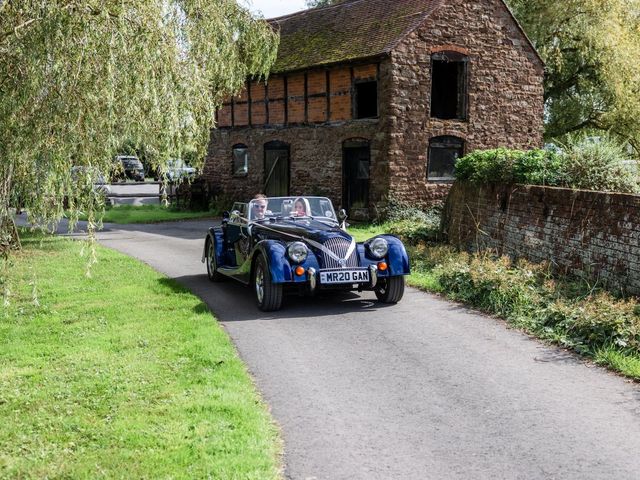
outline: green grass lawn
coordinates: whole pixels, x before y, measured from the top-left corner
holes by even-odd
[[[213,218],[213,213],[206,211],[191,211],[181,210],[171,207],[166,207],[159,205],[147,205],[139,206],[121,205],[123,206],[108,207],[103,218],[104,223],[128,224],[137,223],[154,223],[168,221],[172,221],[203,218]],[[81,214],[80,220],[87,220]]]
[[[385,224],[356,224],[350,225],[347,229],[348,233],[354,237],[357,242],[362,242],[368,239],[377,235],[388,233]]]
[[[174,478],[271,479],[279,477],[280,442],[278,432],[229,340],[206,306],[188,291],[139,262],[108,249],[97,246],[99,263],[93,267],[91,278],[85,277],[87,245],[77,241],[23,234],[24,251],[15,256],[11,270],[10,294],[0,317],[0,478]]]

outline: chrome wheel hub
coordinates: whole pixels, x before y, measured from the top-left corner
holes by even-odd
[[[208,261],[209,273],[212,274],[215,272],[215,253],[213,244],[212,241],[209,245],[208,257]]]
[[[262,268],[258,267],[256,271],[255,278],[255,287],[257,299],[260,304],[263,302],[264,294],[264,273]]]

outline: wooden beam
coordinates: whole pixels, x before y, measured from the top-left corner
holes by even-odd
[[[270,125],[269,110],[269,97],[268,84],[265,80],[264,88],[264,92],[265,106],[266,120],[265,118],[266,125]]]
[[[326,93],[326,121],[329,122],[331,117],[330,116],[331,105],[330,78],[330,71],[328,68],[326,71],[326,89],[325,87]]]
[[[283,79],[284,83],[284,121],[285,125],[288,125],[288,77],[285,75]]]
[[[352,116],[351,119],[355,119],[356,117],[356,113],[355,90],[355,84],[354,80],[355,80],[354,68],[352,65],[350,68],[350,81],[351,79],[350,94]]]
[[[304,123],[308,123],[308,75],[305,71],[304,76]]]
[[[251,83],[248,79],[246,82],[247,95],[248,107],[248,124],[250,128],[252,125],[252,108],[251,87]]]

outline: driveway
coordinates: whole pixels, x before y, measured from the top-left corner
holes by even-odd
[[[283,310],[269,315],[256,310],[250,290],[236,283],[211,284],[206,278],[204,265],[200,263],[203,240],[209,222],[192,221],[169,224],[130,226],[107,225],[99,237],[101,243],[144,261],[194,291],[213,311],[231,337],[282,430],[285,446],[285,477],[297,479],[638,479],[640,472],[640,387],[556,348],[545,346],[506,326],[504,322],[478,314],[436,297],[410,288],[398,306],[382,306],[371,293],[313,298],[286,298]]]
[[[160,203],[160,185],[156,182],[152,183],[130,182],[124,182],[122,183],[115,183],[110,185],[111,193],[109,197],[113,205],[132,205],[136,206],[145,205],[156,205]]]

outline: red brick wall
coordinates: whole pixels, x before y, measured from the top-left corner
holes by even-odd
[[[375,80],[378,74],[378,64],[366,64],[353,66],[353,78],[351,67],[336,67],[328,69],[318,69],[285,75],[274,75],[268,79],[266,95],[264,82],[250,81],[250,89],[245,88],[240,94],[232,99],[228,99],[218,111],[218,127],[241,127],[248,126],[249,102],[251,106],[251,126],[278,125],[312,123],[324,123],[328,121],[347,121],[352,119],[352,109],[351,92],[352,80],[370,79]],[[326,110],[330,107],[330,113]]]
[[[446,208],[446,229],[450,243],[473,250],[491,248],[514,257],[523,257],[536,262],[547,261],[562,272],[605,282],[612,288],[619,288],[636,295],[640,294],[640,196],[533,186],[479,186],[456,182],[450,192]]]
[[[350,68],[344,67],[333,71],[330,78],[330,105],[331,121],[344,121],[352,118],[351,89],[352,82],[351,77]]]

